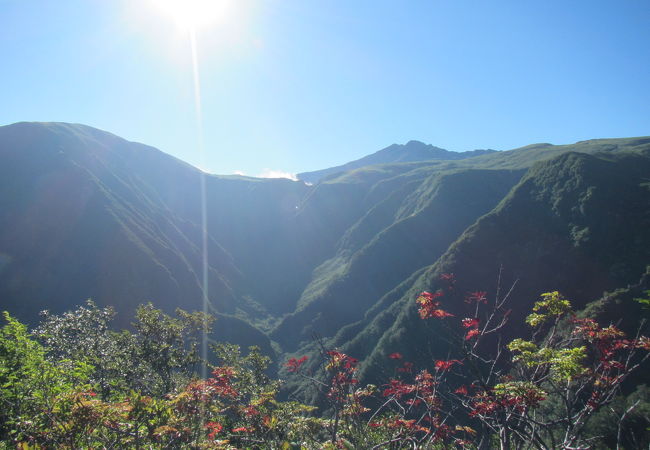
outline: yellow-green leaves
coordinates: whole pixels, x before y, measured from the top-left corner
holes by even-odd
[[[533,342],[527,341],[519,338],[514,340],[508,344],[508,349],[513,352],[519,352],[522,354],[516,356],[513,360],[516,362],[525,358],[531,355],[537,351],[537,346]]]
[[[582,363],[586,356],[586,346],[559,349],[550,347],[539,347],[535,343],[521,339],[516,339],[509,343],[507,348],[514,353],[513,362],[519,362],[528,367],[536,367],[547,364],[555,381],[570,381],[584,373],[585,369]],[[533,305],[533,313],[526,318],[526,322],[533,327],[537,327],[549,319],[558,318],[571,311],[570,301],[566,299],[557,291],[541,294],[541,299]]]
[[[544,365],[548,365],[550,369],[553,379],[557,381],[570,381],[585,372],[585,368],[581,364],[586,355],[586,347],[582,346],[568,349],[555,349],[547,347],[540,348],[532,342],[521,339],[515,339],[508,345],[508,349],[513,352],[517,353],[513,358],[513,362],[519,362],[528,367],[534,367]]]
[[[586,347],[584,346],[567,349],[555,350],[553,355],[550,361],[553,378],[559,381],[569,381],[581,375],[587,370],[581,363],[586,356]]]
[[[526,321],[530,326],[535,327],[540,325],[550,318],[562,316],[566,313],[571,311],[571,306],[570,301],[566,299],[557,291],[550,292],[541,294],[542,300],[536,302],[533,308],[533,313],[526,317]]]
[[[495,395],[515,400],[527,406],[535,406],[546,398],[547,394],[544,390],[532,382],[524,381],[507,381],[509,382],[500,383],[494,386],[493,391]]]

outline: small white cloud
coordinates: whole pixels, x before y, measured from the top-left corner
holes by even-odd
[[[275,170],[267,168],[264,168],[258,176],[260,178],[285,178],[290,179],[294,181],[298,181],[296,174],[291,173],[279,170]]]
[[[241,171],[238,170],[233,172],[233,175],[245,176],[245,173],[242,171]]]

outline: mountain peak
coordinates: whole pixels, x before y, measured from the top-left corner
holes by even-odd
[[[312,172],[301,173],[297,175],[299,179],[311,183],[315,183],[327,176],[335,173],[347,171],[366,166],[382,164],[412,162],[432,160],[454,160],[463,159],[491,152],[488,150],[477,150],[469,152],[456,152],[450,151],[416,140],[411,140],[404,144],[393,144],[372,154],[345,164]]]
[[[409,140],[405,145],[405,147],[412,147],[416,146],[418,147],[427,146],[427,144],[417,140]]]

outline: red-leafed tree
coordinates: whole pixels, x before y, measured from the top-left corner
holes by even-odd
[[[331,445],[340,447],[349,444],[366,448],[435,448],[452,445],[463,448],[494,448],[496,444],[502,449],[591,448],[596,438],[589,428],[589,423],[598,412],[608,407],[622,391],[623,384],[645,361],[650,353],[650,339],[640,335],[630,338],[614,325],[602,326],[592,319],[576,317],[569,301],[557,292],[543,293],[525,320],[530,330],[530,339],[517,338],[507,342],[505,336],[511,335],[510,312],[506,307],[513,288],[504,296],[491,299],[482,290],[465,295],[465,303],[447,301],[446,295],[457,292],[453,275],[441,277],[446,288],[433,292],[422,292],[415,300],[420,320],[442,321],[449,334],[447,341],[451,343],[447,358],[431,361],[429,367],[419,370],[398,351],[387,354],[387,364],[395,367],[394,375],[380,387],[360,386],[356,376],[358,361],[339,350],[322,349],[326,376],[319,377],[301,370],[306,357],[290,359],[286,365],[289,371],[298,373],[316,383],[330,407],[331,414],[326,422]],[[621,441],[622,424],[637,406],[636,402],[619,411],[616,417],[619,445]],[[462,305],[467,312],[461,314]]]
[[[457,375],[467,381],[446,399],[461,405],[471,419],[482,424],[484,432],[475,444],[480,448],[489,446],[490,436],[497,436],[501,449],[520,448],[590,448],[595,437],[587,434],[588,424],[596,412],[610,404],[620,392],[624,382],[649,357],[650,339],[639,334],[631,339],[614,325],[602,326],[592,319],[575,317],[570,302],[557,292],[543,293],[526,320],[531,329],[531,338],[527,340],[518,338],[503,346],[501,338],[508,325],[509,310],[505,308],[509,295],[489,301],[484,292],[473,292],[465,298],[473,310],[469,317],[461,318],[458,329],[463,333],[457,339],[460,358]],[[424,292],[417,300],[422,318],[440,317],[430,314],[430,294]],[[637,405],[633,404],[617,417],[619,441],[622,421]],[[442,295],[437,295],[435,309],[443,308]],[[448,369],[452,360],[440,366]]]

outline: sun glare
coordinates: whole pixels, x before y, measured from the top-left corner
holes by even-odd
[[[181,28],[195,30],[217,22],[225,17],[228,8],[229,0],[152,0],[158,9],[168,16]]]

